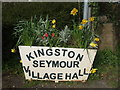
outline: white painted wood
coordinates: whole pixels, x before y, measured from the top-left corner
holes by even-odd
[[[88,79],[89,73],[93,63],[97,50],[95,49],[88,49],[88,53],[87,54],[87,50],[82,49],[78,48],[67,48],[55,47],[49,48],[51,47],[34,46],[19,46],[19,50],[22,62],[22,66],[26,66],[25,67],[29,66],[29,70],[35,72],[33,73],[37,76],[36,74],[39,73],[39,76],[42,77],[42,79],[35,78],[31,76],[30,77],[28,72],[25,72],[25,69],[22,70],[24,70],[25,78],[31,80],[29,79],[37,80],[51,80],[56,82],[61,81],[84,81]],[[73,67],[69,68],[65,65],[65,67],[52,67],[53,64],[49,63],[50,67],[48,67],[48,63],[46,62],[50,62],[50,60],[54,62],[60,61],[58,62],[62,64],[60,65],[63,66],[64,66],[64,63],[61,63],[62,62],[68,62],[68,63],[72,62],[72,64],[75,62],[79,63]],[[51,73],[57,74],[53,76],[58,77],[58,74],[62,72],[61,79],[55,78],[56,79],[51,78],[48,79],[48,78],[43,79],[44,75],[46,74],[44,73],[47,73],[49,77],[53,75]],[[42,61],[44,61],[42,65],[41,66],[45,66],[46,67],[36,67],[36,69],[33,65],[35,60],[39,62]],[[41,50],[43,49],[44,51],[44,56],[41,55],[40,58],[37,52],[37,50]],[[70,75],[71,72],[71,77],[73,77],[75,74],[76,72],[78,79],[77,78],[66,78],[66,75]],[[55,56],[56,53],[55,50],[58,49],[60,50],[60,54],[59,56]],[[79,55],[79,53],[81,57],[83,54],[83,57],[81,61],[78,59],[76,60],[77,55]],[[31,54],[31,56],[35,58],[29,61],[26,55],[30,56],[30,52]],[[88,73],[88,75],[82,74],[84,73],[84,69],[86,69],[86,73]],[[54,55],[48,56],[47,53],[49,53],[49,55],[52,51],[53,54]],[[70,56],[68,55],[73,56],[73,52],[75,53],[74,57],[72,58],[68,57]],[[48,48],[49,49],[53,50],[48,52],[47,52]],[[34,53],[35,51],[38,57],[35,57],[35,53]],[[79,70],[81,70],[81,73],[79,73]],[[78,75],[80,74],[84,75],[82,76]],[[65,52],[61,50],[66,50]],[[88,58],[88,54],[89,52],[89,56]],[[32,74],[31,71],[30,74]],[[71,51],[72,53],[70,53]],[[65,57],[64,55],[65,53]],[[90,60],[89,58],[90,56]]]

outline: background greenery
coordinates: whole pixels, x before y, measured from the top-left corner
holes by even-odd
[[[78,3],[46,3],[48,2],[44,3],[37,3],[39,2],[33,3],[15,3],[11,2],[13,3],[3,3],[2,12],[3,10],[2,14],[3,18],[2,16],[3,32],[2,31],[3,36],[3,47],[4,45],[3,49],[4,53],[3,51],[3,58],[7,59],[11,56],[10,51],[11,48],[13,48],[16,42],[16,40],[12,34],[13,32],[13,28],[15,27],[16,23],[18,23],[19,20],[29,19],[32,17],[30,16],[35,16],[35,15],[39,17],[41,14],[44,19],[48,13],[49,15],[49,19],[53,19],[53,18],[57,20],[57,26],[58,30],[59,28],[63,29],[66,24],[68,25],[72,25],[70,20],[71,20],[72,16],[71,17],[70,12],[73,8],[74,7],[78,8]]]
[[[71,27],[72,24],[71,23],[72,16],[70,16],[70,11],[71,11],[73,7],[78,8],[79,8],[78,3],[47,3],[49,2],[43,3],[12,3],[14,2],[10,3],[3,3],[2,6],[2,24],[3,32],[2,30],[3,42],[3,65],[3,73],[9,71],[13,74],[19,75],[23,77],[24,77],[21,65],[19,62],[20,59],[18,51],[17,53],[12,53],[10,52],[11,48],[13,48],[17,40],[16,40],[12,34],[13,33],[13,29],[15,25],[19,20],[28,19],[35,15],[38,16],[43,15],[41,16],[46,17],[47,14],[49,14],[50,19],[54,19],[53,18],[57,20],[57,27],[58,29],[62,28],[63,29],[66,24]],[[120,9],[119,11],[120,5],[117,3],[98,3],[97,6],[98,4],[96,12],[94,9],[93,13],[94,11],[93,15],[99,16],[106,15],[108,18],[108,22],[113,22],[115,27],[117,39],[118,43],[116,47],[116,49],[113,53],[111,50],[103,50],[101,51],[99,50],[96,57],[95,62],[93,66],[96,68],[98,68],[98,72],[95,74],[90,75],[89,80],[100,80],[104,79],[107,80],[112,87],[117,87],[118,81],[118,65],[120,62],[119,58],[120,52],[120,34],[119,30],[120,22],[120,16],[119,18]],[[34,85],[38,84],[37,80],[36,82],[26,82],[24,87],[30,87]],[[81,7],[80,11],[82,12],[80,14],[81,18],[80,19],[82,19],[82,13],[83,3],[80,3]],[[70,83],[68,84],[72,84],[74,83]],[[78,19],[76,20],[79,20],[79,16]]]

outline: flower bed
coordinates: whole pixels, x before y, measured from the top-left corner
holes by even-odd
[[[45,20],[41,16],[39,19],[35,16],[28,21],[20,21],[16,26],[14,29],[15,31],[15,36],[18,37],[18,40],[16,44],[16,48],[18,45],[22,61],[23,69],[27,80],[28,79],[38,79],[39,74],[42,72],[42,74],[44,74],[42,79],[39,78],[39,80],[51,80],[60,81],[59,79],[59,77],[61,80],[68,80],[70,79],[65,79],[63,75],[63,77],[63,79],[60,78],[61,77],[62,77],[60,74],[58,78],[54,78],[52,79],[47,77],[47,75],[52,75],[50,73],[54,72],[55,73],[59,73],[61,72],[66,75],[65,72],[66,71],[68,71],[68,73],[73,72],[74,72],[74,73],[70,80],[87,80],[89,74],[91,69],[98,46],[99,39],[98,37],[92,29],[91,23],[95,20],[95,17],[88,18],[90,19],[88,20],[84,19],[80,22],[76,23],[75,19],[72,20],[73,24],[73,27],[71,28],[70,29],[67,25],[61,30],[57,28],[57,20],[54,19],[50,21],[47,15]],[[54,64],[51,65],[57,65],[61,67],[51,67],[54,68],[49,70],[50,67],[46,67],[45,61],[46,62],[49,64],[51,61],[52,63],[52,59]],[[76,8],[72,8],[74,9],[69,13],[75,18],[76,14],[77,16],[78,11]],[[67,67],[69,62],[70,63],[76,68],[71,67],[71,68],[66,67],[66,65]],[[78,79],[77,73],[76,73],[73,71],[79,72],[79,76],[80,76]],[[12,49],[11,52],[15,52],[15,49]],[[65,71],[62,68],[61,70],[63,64],[65,67],[64,66]],[[39,66],[37,69],[33,66]],[[83,74],[82,77],[80,72],[84,73]],[[49,74],[46,74],[46,73],[44,72],[46,71]],[[37,73],[37,71],[41,70],[39,71],[41,72]],[[38,76],[33,75],[36,73],[37,75]],[[35,73],[31,72],[34,71],[35,71]],[[24,45],[23,46],[19,46],[20,45]],[[42,71],[42,70],[46,70],[44,71]],[[65,48],[60,48],[63,47]],[[44,56],[39,56],[42,55]],[[28,58],[28,62],[27,60]],[[61,63],[62,61],[62,65]]]

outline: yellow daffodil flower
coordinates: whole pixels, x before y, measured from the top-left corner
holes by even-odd
[[[98,38],[96,38],[93,40],[99,42],[101,40]]]
[[[22,60],[20,60],[20,63],[22,63]]]
[[[79,29],[82,30],[83,28],[83,26],[81,25],[79,25]]]
[[[78,9],[74,8],[73,9],[70,14],[74,16],[75,15],[77,15]]]
[[[55,24],[56,22],[56,20],[54,18],[52,21],[52,24]]]
[[[92,42],[91,44],[90,42],[90,46],[93,47],[99,46],[98,45]]]
[[[52,25],[52,28],[55,28],[56,26],[57,25]]]
[[[89,21],[94,21],[95,17],[91,17],[90,16]]]
[[[89,20],[83,19],[81,23],[82,24],[86,24],[88,21]]]
[[[11,49],[11,52],[14,53],[17,51],[15,49]]]
[[[99,69],[93,69],[89,71],[91,72],[89,73],[94,73]]]

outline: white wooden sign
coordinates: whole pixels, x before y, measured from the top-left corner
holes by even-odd
[[[49,48],[51,47],[32,46],[19,46],[20,56],[21,56],[22,64],[25,76],[26,79],[41,80],[45,80],[62,81],[83,81],[87,80],[91,68],[96,54],[97,50],[93,49],[88,49],[88,53],[87,50],[78,48],[69,48],[53,47]]]

